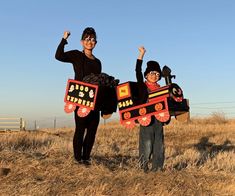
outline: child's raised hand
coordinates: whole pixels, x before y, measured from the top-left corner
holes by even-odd
[[[142,55],[143,54],[146,52],[146,48],[145,50],[144,46],[140,46],[142,47],[139,47],[139,51]]]
[[[142,46],[138,48],[140,53],[139,54],[138,59],[142,60],[144,55],[146,51],[147,50],[143,47],[145,46]]]

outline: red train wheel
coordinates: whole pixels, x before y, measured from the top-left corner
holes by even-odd
[[[162,110],[163,108],[163,104],[161,103],[157,103],[155,106],[155,110],[158,111]]]
[[[80,117],[84,117],[88,115],[89,114],[91,110],[85,107],[79,107],[78,112],[77,110],[77,115]]]
[[[131,113],[129,112],[125,112],[124,115],[123,115],[125,120],[129,119],[131,117]]]
[[[139,111],[139,113],[141,116],[146,114],[147,111],[146,108],[140,108]]]
[[[140,117],[138,120],[139,123],[143,126],[148,126],[150,124],[151,120],[151,116],[146,116],[144,117]]]
[[[161,112],[157,114],[155,114],[156,119],[160,121],[161,122],[167,122],[169,120],[170,116],[169,112],[167,111],[163,112]]]
[[[131,129],[135,127],[135,122],[130,120],[131,121],[127,121],[122,124],[126,127],[126,128]]]
[[[64,111],[67,113],[71,113],[72,112],[76,109],[76,105],[70,103],[66,103],[64,107]]]

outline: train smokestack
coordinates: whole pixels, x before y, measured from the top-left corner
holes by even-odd
[[[165,65],[162,70],[162,75],[165,79],[166,85],[170,85],[172,82],[172,80],[170,79],[174,78],[175,80],[175,75],[171,75],[171,69],[167,66]]]

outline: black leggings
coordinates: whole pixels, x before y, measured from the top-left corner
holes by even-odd
[[[99,111],[92,111],[85,117],[79,117],[77,114],[78,107],[75,111],[74,115],[76,128],[75,127],[75,132],[73,140],[73,142],[74,158],[78,161],[83,160],[87,160],[90,158],[90,154],[94,143],[95,141],[95,137],[97,130],[100,118],[100,116]],[[85,138],[84,136],[85,130],[86,131]]]

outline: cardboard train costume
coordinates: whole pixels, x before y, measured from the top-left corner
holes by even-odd
[[[141,87],[135,82],[129,81],[118,85],[119,81],[115,79],[115,78],[104,73],[98,74],[91,74],[87,76],[81,81],[73,80],[69,79],[67,83],[66,93],[64,98],[65,106],[64,110],[68,113],[72,112],[79,106],[77,113],[78,116],[83,117],[87,116],[91,110],[97,110],[101,111],[101,114],[111,114],[116,111],[118,105],[121,124],[128,128],[133,128],[137,122],[144,126],[148,126],[151,121],[151,116],[153,116],[162,123],[166,124],[170,122],[171,116],[175,116],[176,119],[182,121],[188,120],[189,116],[189,103],[188,99],[184,99],[182,90],[176,83],[172,83],[172,78],[176,77],[172,75],[169,67],[163,66],[162,75],[165,78],[166,86],[160,87],[155,92],[148,93],[148,97],[143,97],[139,90]]]
[[[116,89],[117,89],[117,94],[118,104],[120,119],[121,124],[129,128],[133,128],[137,122],[144,126],[148,126],[151,121],[151,117],[154,116],[158,120],[164,124],[168,124],[171,120],[171,116],[175,116],[179,120],[183,121],[188,120],[189,116],[189,101],[183,97],[183,92],[181,88],[176,84],[172,83],[171,79],[176,77],[173,75],[171,75],[171,71],[169,67],[164,66],[162,71],[157,71],[165,78],[166,86],[160,87],[156,90],[148,93],[146,97],[144,92],[139,90],[143,88],[137,82],[133,82],[129,81],[118,85]],[[148,71],[148,66],[144,74],[145,76]]]
[[[66,93],[64,99],[65,105],[64,109],[66,113],[72,113],[76,108],[76,106],[79,106],[77,113],[78,117],[84,117],[89,114],[91,110],[96,110],[101,111],[101,116],[104,114],[111,114],[116,111],[117,107],[117,103],[116,92],[115,87],[119,84],[119,80],[105,73],[97,74],[91,74],[84,77],[82,81],[75,80],[69,79],[67,83]]]

